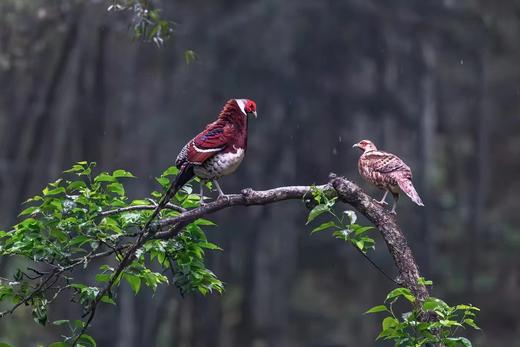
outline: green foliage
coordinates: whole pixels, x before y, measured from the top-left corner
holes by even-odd
[[[117,305],[117,288],[124,282],[136,295],[146,287],[154,293],[160,285],[174,284],[182,294],[197,293],[205,295],[214,291],[222,293],[224,284],[203,264],[206,250],[221,250],[218,246],[208,241],[204,229],[215,224],[202,218],[183,226],[181,231],[168,238],[160,237],[153,223],[149,224],[150,217],[178,171],[175,167],[168,168],[156,181],[162,189],[151,192],[151,197],[131,201],[126,195],[124,181],[135,178],[130,172],[123,170],[94,174],[95,163],[78,162],[59,179],[49,184],[41,193],[27,200],[26,207],[20,214],[21,221],[8,232],[0,231],[0,255],[21,257],[31,264],[14,272],[12,281],[1,279],[0,284],[0,302],[9,302],[13,305],[11,309],[0,313],[0,317],[13,312],[22,305],[31,306],[34,321],[42,325],[48,324],[49,307],[57,297],[67,292],[73,301],[83,308],[86,320],[56,320],[52,324],[68,328],[70,333],[52,346],[96,346],[95,340],[85,333],[98,304]],[[467,327],[478,328],[474,321],[476,308],[470,305],[450,306],[440,299],[429,298],[421,305],[407,288],[397,288],[388,294],[384,304],[373,307],[367,313],[385,312],[389,315],[384,318],[379,339],[394,341],[396,346],[420,346],[430,343],[442,343],[447,346],[472,346],[468,339],[454,336],[458,328]],[[330,217],[313,229],[312,233],[330,230],[333,236],[351,244],[364,253],[374,247],[374,240],[365,234],[372,228],[356,224],[357,217],[353,211],[345,211],[339,214],[334,210],[336,198],[331,198],[323,191],[315,188],[312,193],[316,206],[308,213],[307,224],[325,216]],[[159,212],[159,218],[175,217],[183,210],[200,206],[200,196],[192,194],[192,187],[188,184],[180,190],[168,207]],[[94,259],[99,267],[92,278],[77,280],[77,272],[89,267]],[[400,299],[412,305],[412,311],[400,315],[395,314],[394,305]],[[431,285],[431,281],[420,279],[422,285]],[[425,315],[434,319],[424,319]],[[143,230],[146,225],[152,226]]]
[[[357,217],[354,211],[344,211],[338,216],[334,208],[337,197],[329,198],[326,193],[316,187],[312,192],[313,198],[317,205],[308,213],[307,224],[311,223],[320,216],[325,215],[331,219],[324,222],[312,230],[312,234],[323,231],[332,231],[332,235],[336,238],[350,243],[360,250],[365,253],[370,249],[374,249],[375,243],[373,238],[367,236],[367,232],[374,228],[369,226],[362,226],[356,223]]]
[[[154,7],[152,1],[148,0],[109,0],[110,4],[107,11],[124,11],[132,13],[133,20],[133,29],[135,38],[155,43],[159,47],[163,45],[165,39],[170,37],[174,30],[174,23],[163,18],[162,18],[160,9]]]
[[[31,264],[17,270],[13,275],[13,281],[0,280],[0,302],[11,302],[13,307],[0,315],[10,314],[22,305],[29,305],[32,309],[33,318],[38,324],[46,325],[48,320],[48,307],[59,296],[67,292],[73,301],[82,306],[85,315],[90,314],[94,305],[101,303],[117,305],[117,288],[124,282],[137,295],[145,286],[153,292],[161,285],[175,284],[183,295],[189,293],[207,294],[214,291],[223,292],[223,284],[204,264],[205,250],[220,250],[218,246],[208,241],[203,229],[215,224],[205,219],[198,219],[188,225],[174,237],[167,239],[156,238],[152,230],[143,230],[158,202],[178,171],[175,167],[168,168],[157,180],[162,190],[152,192],[151,197],[132,201],[126,195],[125,180],[136,178],[130,172],[123,170],[94,174],[95,163],[79,162],[64,172],[64,177],[52,182],[37,195],[26,201],[27,206],[20,214],[21,221],[8,232],[0,231],[0,255],[21,257]],[[167,208],[159,212],[159,218],[174,217],[180,214],[179,209],[199,207],[199,195],[193,195],[191,186],[186,185],[175,197],[176,208]],[[58,320],[53,324],[68,327],[71,334],[64,339],[70,345],[73,341],[82,346],[95,346],[95,341],[85,333],[87,321]],[[76,273],[90,266],[94,259],[100,268],[95,275],[84,283],[76,278]],[[99,259],[104,262],[99,266]]]
[[[455,336],[458,329],[468,327],[479,329],[475,322],[475,312],[480,310],[472,305],[462,305],[450,306],[439,298],[430,297],[420,304],[417,303],[417,299],[408,288],[396,288],[388,294],[383,305],[378,305],[371,308],[365,313],[378,313],[383,312],[390,314],[382,320],[382,330],[377,339],[393,341],[396,347],[418,347],[433,344],[439,344],[449,347],[462,346],[466,347],[471,346],[471,342],[465,337]],[[350,243],[364,253],[375,247],[375,241],[365,234],[373,227],[356,224],[357,217],[354,211],[343,211],[339,216],[334,209],[336,197],[330,197],[322,190],[316,188],[312,190],[313,200],[316,204],[309,213],[307,219],[307,225],[318,218],[329,218],[313,229],[311,233],[326,231],[332,231],[332,235],[337,238]],[[411,307],[411,311],[398,315],[394,309],[394,304],[399,300],[407,302]],[[428,281],[420,278],[418,282],[423,285],[432,285],[432,281]]]
[[[407,347],[411,346],[418,347],[433,344],[439,344],[449,347],[461,346],[468,347],[472,346],[471,341],[464,337],[455,336],[459,328],[470,327],[474,329],[479,329],[475,322],[476,313],[479,309],[471,305],[461,305],[451,306],[438,298],[430,297],[421,303],[417,303],[417,299],[408,288],[396,288],[388,294],[383,305],[376,305],[364,313],[379,313],[383,312],[389,314],[382,320],[382,330],[376,339],[393,341],[397,347]],[[404,301],[411,307],[411,311],[399,314],[395,310],[394,305],[399,301]],[[420,280],[424,284],[431,284],[431,281]]]

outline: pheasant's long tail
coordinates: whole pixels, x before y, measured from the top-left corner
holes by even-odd
[[[399,179],[397,181],[400,188],[410,199],[418,205],[420,206],[424,206],[424,205],[420,197],[414,187],[410,179]]]
[[[192,164],[184,164],[181,168],[179,173],[175,179],[171,184],[166,193],[160,201],[145,224],[142,230],[147,230],[150,225],[160,212],[163,208],[164,209],[170,200],[179,190],[185,184],[192,178],[194,177],[194,172]]]
[[[168,203],[183,186],[190,180],[194,177],[193,165],[185,163],[181,168],[178,174],[175,179],[171,184],[166,193],[163,197],[159,203],[160,209],[164,208]]]

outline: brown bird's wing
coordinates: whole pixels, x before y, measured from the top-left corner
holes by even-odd
[[[366,157],[370,166],[371,166],[372,170],[385,174],[389,174],[398,171],[404,171],[409,173],[411,179],[411,171],[409,167],[397,156],[391,153],[380,151],[374,151],[366,154]]]
[[[393,186],[397,186],[418,205],[424,206],[422,201],[415,189],[412,183],[412,173],[410,168],[397,156],[390,153],[379,151],[375,151],[367,153],[367,161],[371,168],[375,172],[374,177],[377,180],[381,180]]]

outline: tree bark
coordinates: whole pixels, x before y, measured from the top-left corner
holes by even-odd
[[[383,237],[399,274],[397,280],[402,286],[409,289],[417,298],[420,303],[430,295],[425,286],[419,283],[420,272],[412,252],[402,231],[397,223],[397,216],[392,214],[361,190],[359,186],[344,178],[331,174],[330,180],[326,185],[317,186],[332,196],[337,196],[340,201],[348,203],[375,225]],[[178,216],[163,219],[150,226],[151,238],[166,239],[174,237],[181,232],[184,226],[194,220],[232,206],[243,206],[264,205],[292,199],[300,200],[311,196],[313,186],[286,186],[263,191],[255,191],[251,189],[244,189],[241,194],[233,194],[210,203],[183,213]]]

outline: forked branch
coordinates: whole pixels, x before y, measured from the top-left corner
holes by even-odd
[[[397,223],[396,216],[387,210],[368,195],[358,186],[345,178],[331,174],[330,178],[328,183],[320,186],[288,186],[275,188],[263,191],[256,191],[250,188],[242,190],[240,194],[232,194],[188,211],[177,209],[181,213],[177,216],[165,218],[147,224],[141,231],[133,244],[128,247],[111,280],[92,304],[88,313],[88,318],[82,333],[86,330],[93,318],[98,304],[103,296],[108,294],[111,290],[115,280],[133,260],[137,251],[149,240],[156,239],[170,239],[176,237],[187,224],[221,210],[235,206],[242,206],[265,205],[287,200],[297,200],[312,199],[312,193],[317,187],[330,197],[337,197],[339,201],[350,205],[374,224],[383,237],[398,271],[397,283],[410,290],[418,300],[418,304],[430,296],[425,286],[419,282],[420,275],[418,267],[412,252],[400,227]],[[175,209],[169,204],[166,208]],[[109,214],[119,213],[111,210]],[[78,334],[76,341],[80,338],[81,334]],[[137,205],[134,209],[140,209]]]
[[[397,282],[409,289],[421,301],[429,296],[426,287],[418,282],[420,275],[418,267],[412,252],[400,227],[397,223],[396,216],[392,214],[368,195],[358,186],[345,178],[332,174],[327,184],[315,187],[311,186],[286,186],[263,191],[257,191],[250,189],[245,189],[239,194],[234,194],[180,214],[179,216],[163,219],[152,225],[149,232],[154,235],[150,238],[161,239],[166,239],[174,237],[181,231],[183,226],[195,220],[229,207],[238,206],[266,205],[286,200],[311,198],[312,189],[318,188],[323,190],[331,196],[337,196],[339,200],[350,205],[372,222],[382,235],[395,264],[398,270]]]

